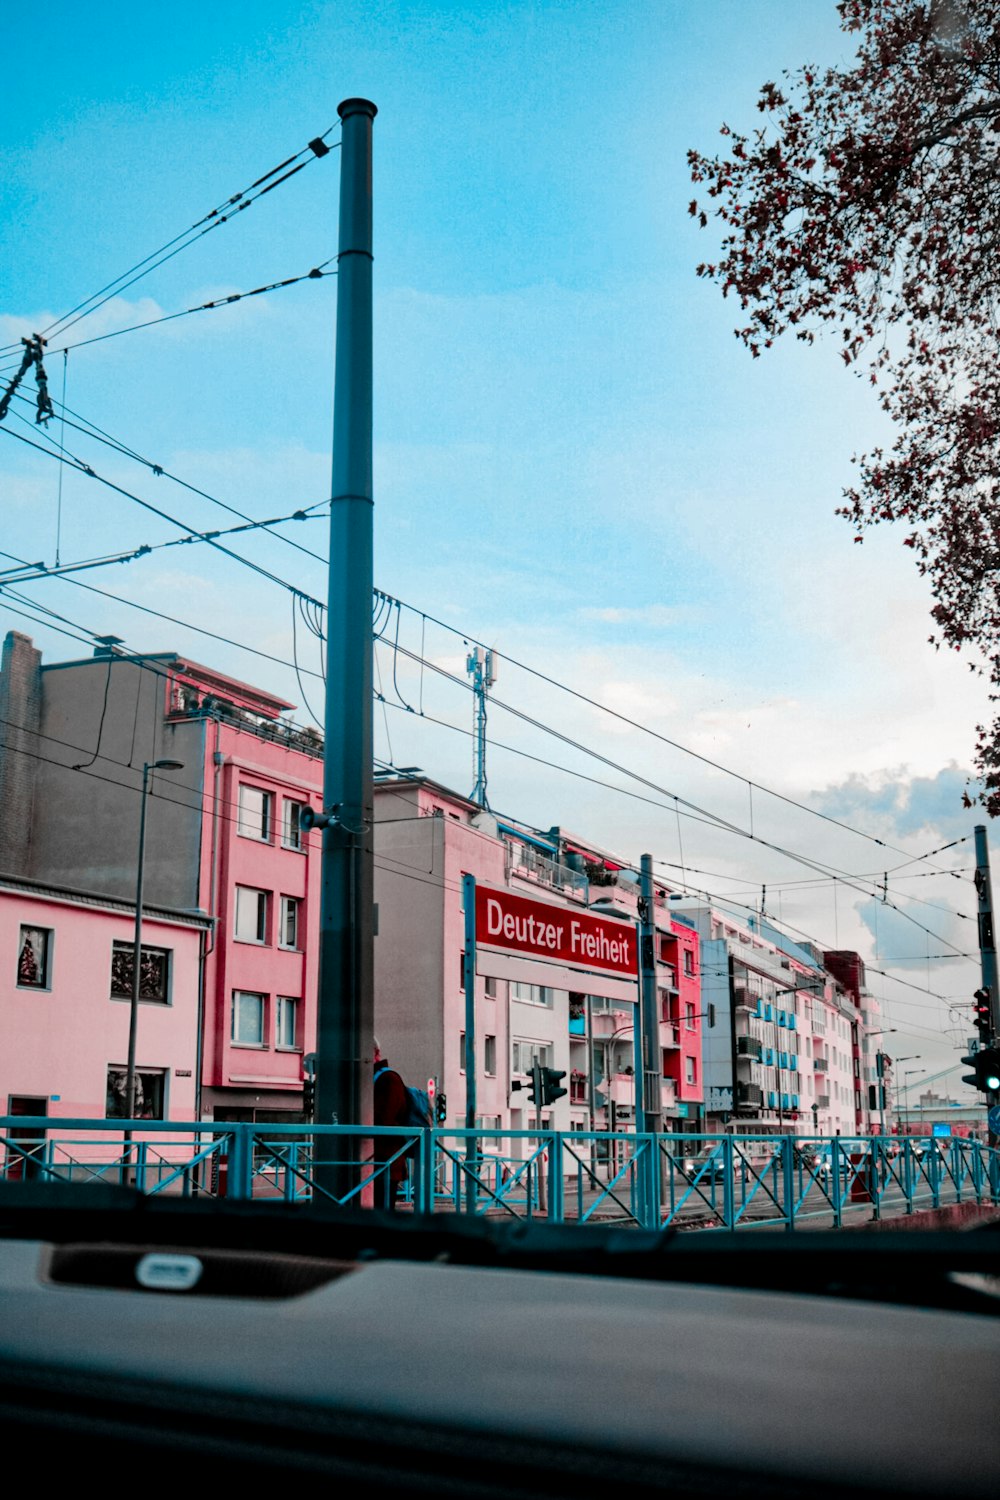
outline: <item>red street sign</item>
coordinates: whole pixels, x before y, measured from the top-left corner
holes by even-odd
[[[435,1095],[436,1087],[434,1078],[429,1078],[427,1082],[427,1087],[426,1091],[429,1099],[433,1102]]]
[[[632,923],[600,917],[513,894],[505,890],[491,890],[476,886],[476,941],[479,946],[494,948],[629,977],[638,977],[637,931]]]

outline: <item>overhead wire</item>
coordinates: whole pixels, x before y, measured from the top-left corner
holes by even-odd
[[[164,478],[190,493],[202,498],[226,512],[248,522],[254,519],[243,511],[180,477],[164,466],[144,456],[113,437],[98,426],[68,407],[60,407],[60,403],[55,403],[57,409],[78,419],[66,424],[74,430],[146,468],[155,476]],[[277,531],[272,534],[285,544],[327,566],[327,558]],[[300,507],[307,512],[316,511],[330,502],[330,496]],[[27,402],[29,398],[16,398]],[[54,452],[49,456],[58,456]]]
[[[330,264],[329,260],[301,275],[273,282],[247,291],[229,294],[192,307],[134,324],[67,345],[61,345],[48,352],[66,354],[70,351],[119,337],[125,334],[142,330],[197,313],[227,307],[239,301],[288,287],[307,280],[312,280],[338,275],[337,270],[327,271],[323,268]]]
[[[533,716],[494,696],[493,704],[543,732],[551,735],[572,747],[604,763],[660,793],[673,799],[677,809],[682,803],[686,807],[698,812],[721,829],[740,837],[747,838],[824,875],[834,875],[856,891],[860,889],[847,873],[827,864],[821,864],[771,841],[761,838],[759,834],[752,833],[696,804],[679,796],[636,772],[634,772],[549,725],[545,724]],[[263,576],[285,588],[295,596],[312,604],[318,612],[323,608],[320,601],[298,589],[288,581],[224,546],[206,533],[198,532],[187,523],[168,513],[99,475],[88,465],[74,455],[67,459],[66,455],[41,448],[40,444],[2,427],[9,435],[65,462],[72,462],[73,466],[104,483],[114,490],[173,524],[190,531],[196,536],[214,546],[237,562],[249,567]],[[403,707],[413,714],[413,707],[403,698],[398,685],[396,663],[400,653],[420,663],[422,669],[428,667],[468,691],[472,690],[470,685],[456,675],[427,660],[401,645],[399,638],[402,602],[383,595],[383,600],[391,600],[396,620],[396,630],[393,645],[393,679],[395,691]],[[958,950],[957,945],[950,944],[949,940],[932,931],[893,903],[886,902],[891,907],[898,912],[901,916],[941,942]],[[908,851],[898,850],[907,856],[907,864],[918,862],[921,857],[909,856]],[[553,679],[545,678],[557,686],[564,686]],[[393,610],[390,606],[388,619],[392,618]],[[322,635],[317,622],[316,633]],[[876,839],[877,843],[884,845],[884,841]],[[597,706],[596,700],[587,700]],[[573,689],[566,689],[577,696]]]
[[[948,842],[926,855],[916,856],[878,837],[764,785],[755,782],[726,766],[689,748],[630,717],[511,656],[504,654],[504,660],[521,670],[628,725],[652,736],[658,740],[746,784],[751,791],[753,787],[798,809],[888,850],[905,856],[904,865],[929,861],[934,855],[965,841],[967,836]],[[401,610],[406,609],[421,619],[424,629],[428,621],[456,637],[477,645],[484,644],[469,633],[450,625],[416,606],[375,589],[376,604],[385,609],[387,618],[395,611],[397,618],[397,651]],[[275,532],[288,545],[296,546],[324,565],[328,565],[328,560],[321,555]],[[122,448],[123,452],[161,473],[166,472],[130,450]],[[225,504],[206,492],[185,486],[215,504]],[[320,600],[311,600],[320,612],[326,608]],[[114,439],[101,435],[114,446],[118,446]],[[419,659],[425,665],[425,654],[422,648]],[[236,511],[245,520],[251,519]],[[935,873],[952,873],[939,870]]]
[[[751,840],[824,875],[830,876],[863,895],[870,895],[848,873],[817,862],[749,832],[698,805],[680,797],[676,794],[567,735],[499,699],[494,698],[494,703],[516,717],[547,733],[629,777],[673,800],[677,811],[682,804],[689,810],[700,814],[702,819],[726,832]],[[937,941],[951,947],[957,952],[962,951],[939,933],[934,932],[893,902],[887,902],[891,909]],[[464,680],[435,663],[424,661],[423,665],[438,673],[468,691],[472,690]],[[411,658],[415,654],[400,646],[398,635],[393,644],[394,654],[401,652]],[[293,664],[302,692],[303,686],[299,673],[297,654]],[[412,706],[400,697],[401,704],[408,712],[413,713]],[[291,585],[285,584],[295,594],[299,593]],[[311,600],[312,604],[318,605],[318,601]],[[397,610],[396,617],[398,622],[399,614]],[[300,596],[307,599],[311,596]],[[308,711],[312,714],[307,702]]]
[[[64,332],[184,250],[204,236],[225,224],[315,160],[324,156],[340,145],[327,146],[326,139],[338,126],[338,121],[323,134],[261,176],[247,187],[233,194],[192,224],[113,279],[41,330],[41,336],[47,340],[55,333]]]

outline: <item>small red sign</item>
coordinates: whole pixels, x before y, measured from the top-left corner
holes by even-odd
[[[638,976],[638,960],[636,931],[633,923],[606,918],[517,895],[505,890],[493,890],[476,886],[476,940],[478,945],[629,977]]]
[[[436,1085],[433,1077],[428,1079],[426,1091],[429,1099],[433,1102],[436,1091]]]

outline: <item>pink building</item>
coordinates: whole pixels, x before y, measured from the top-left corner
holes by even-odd
[[[383,1048],[411,1082],[432,1079],[446,1099],[447,1122],[462,1126],[465,1118],[463,958],[465,938],[461,877],[471,873],[479,884],[541,899],[569,911],[597,910],[635,924],[639,889],[634,876],[596,848],[556,828],[543,833],[500,818],[422,775],[381,778],[376,784],[376,896],[380,920],[375,952],[376,1027]],[[637,985],[556,963],[490,956],[480,950],[476,987],[477,1119],[486,1128],[520,1130],[540,1124],[559,1129],[634,1129]],[[667,891],[656,892],[664,1128],[696,1130],[703,1096],[700,1074],[701,1011],[697,932],[667,910]],[[566,1096],[540,1112],[531,1107],[524,1085],[535,1062],[565,1072]]]
[[[206,921],[198,1076],[189,1104],[205,1120],[293,1121],[301,1118],[303,1057],[315,1048],[321,839],[300,827],[303,806],[321,806],[322,748],[318,733],[291,725],[286,701],[174,653],[137,657],[100,645],[92,658],[43,666],[29,638],[12,631],[5,642],[0,687],[0,870],[16,878],[94,891],[125,904],[134,890],[142,767],[161,759],[180,761],[181,769],[153,772],[147,802],[146,901]],[[375,1025],[382,1045],[411,1082],[437,1081],[453,1124],[465,1121],[462,874],[576,909],[596,908],[636,922],[637,879],[601,850],[555,828],[544,833],[502,820],[424,777],[389,778],[376,781]],[[633,1126],[635,984],[590,983],[582,970],[514,963],[479,973],[477,1031],[481,1039],[478,1111],[484,1126],[529,1127],[526,1091],[516,1088],[536,1061],[566,1072],[567,1095],[545,1114],[558,1128]],[[701,1007],[697,933],[667,906],[667,891],[656,892],[664,1118],[668,1126],[697,1129],[701,1110]]]
[[[143,764],[166,758],[181,762],[181,769],[153,773],[148,794],[144,891],[148,902],[208,918],[203,987],[200,1099],[192,1088],[187,1107],[207,1119],[301,1119],[302,1057],[314,1042],[319,884],[318,838],[307,841],[299,825],[299,811],[310,800],[319,805],[322,768],[320,737],[288,723],[286,701],[173,653],[134,658],[100,646],[92,658],[44,666],[29,639],[11,631],[5,643],[0,688],[0,873],[96,891],[125,902],[134,893]],[[199,1020],[191,1014],[192,1049]]]
[[[124,1112],[134,948],[134,906],[125,901],[6,876],[0,879],[0,1107],[6,1114],[120,1118]],[[137,1117],[189,1120],[194,1117],[199,1051],[201,953],[211,926],[203,916],[146,906],[143,919],[142,968],[136,1037]]]

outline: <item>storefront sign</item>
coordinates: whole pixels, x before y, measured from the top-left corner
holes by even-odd
[[[638,973],[636,930],[632,923],[596,916],[513,894],[505,890],[492,890],[476,886],[476,945],[635,978]]]

